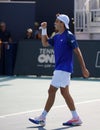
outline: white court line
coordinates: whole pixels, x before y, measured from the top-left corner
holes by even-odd
[[[14,116],[25,114],[31,113],[32,112],[36,112],[44,110],[41,108],[42,109],[37,109],[23,112],[15,113],[5,115],[1,116],[0,117],[0,118],[4,118]],[[100,102],[100,99],[93,99],[95,100],[90,100],[74,103],[77,105],[91,103],[96,102]],[[67,105],[59,105],[61,106],[55,106],[51,108],[54,109],[65,107]]]

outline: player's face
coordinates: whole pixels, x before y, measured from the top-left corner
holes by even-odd
[[[54,24],[56,29],[59,31],[62,26],[62,22],[60,20],[56,19]]]

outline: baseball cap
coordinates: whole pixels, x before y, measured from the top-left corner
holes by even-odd
[[[64,14],[60,14],[57,16],[57,20],[58,19],[64,23],[66,28],[69,29],[69,24],[70,20],[68,16]]]

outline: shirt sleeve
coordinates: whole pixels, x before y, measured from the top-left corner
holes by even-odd
[[[69,34],[68,38],[68,42],[69,46],[70,46],[74,49],[78,47],[79,47],[78,43],[74,35],[73,34]]]

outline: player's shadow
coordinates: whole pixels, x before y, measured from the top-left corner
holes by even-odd
[[[41,126],[31,126],[26,128],[31,129],[36,129],[37,127],[37,130],[48,130]],[[63,127],[52,129],[50,130],[61,130],[68,129],[74,127],[79,127],[77,126],[65,126],[67,127]]]
[[[61,130],[68,129],[74,127],[79,127],[77,126],[65,126],[67,127],[62,127],[54,129],[51,130]]]
[[[31,127],[27,127],[27,129],[36,129],[37,127],[37,130],[48,130],[41,126],[29,126]]]

